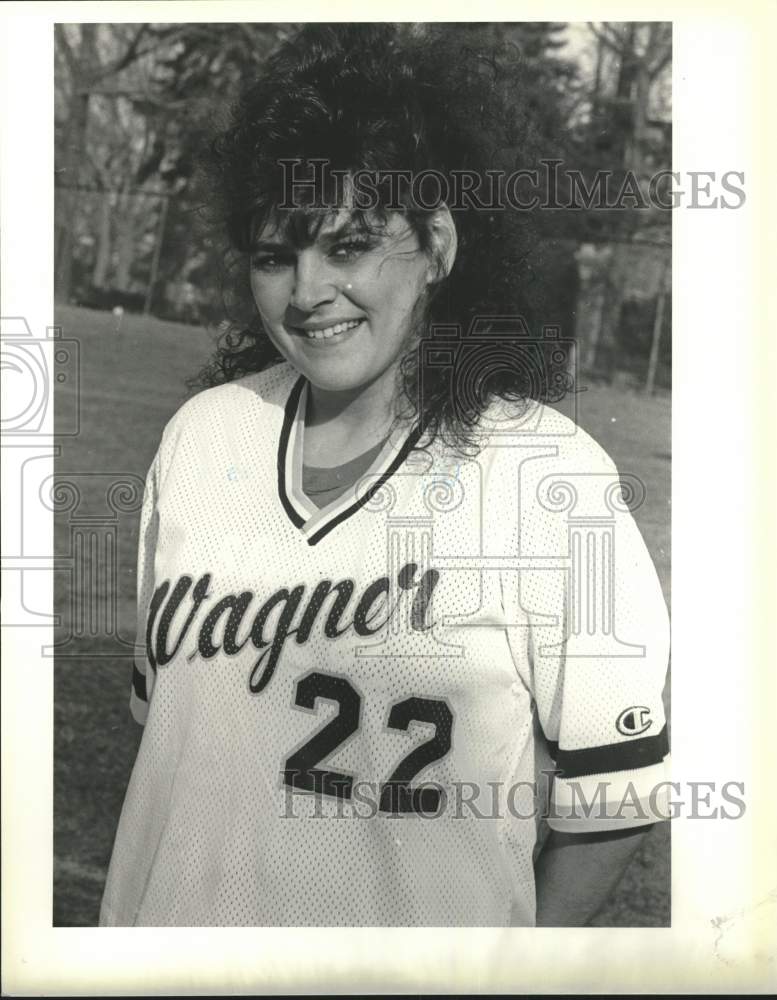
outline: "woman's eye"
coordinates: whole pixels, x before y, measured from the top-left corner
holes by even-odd
[[[275,255],[261,255],[252,257],[251,262],[252,269],[265,272],[270,272],[279,270],[285,267],[291,266],[291,261],[283,256]]]
[[[369,241],[364,239],[355,239],[338,243],[331,248],[330,255],[336,260],[349,260],[372,249],[373,244]]]

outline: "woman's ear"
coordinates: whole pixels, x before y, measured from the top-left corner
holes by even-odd
[[[458,243],[455,223],[447,205],[443,205],[434,211],[429,222],[432,257],[434,265],[430,270],[429,284],[446,278],[452,269],[456,256]]]

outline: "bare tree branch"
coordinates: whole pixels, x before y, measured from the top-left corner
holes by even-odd
[[[672,54],[671,35],[671,27],[667,34],[665,23],[659,22],[652,22],[649,28],[648,41],[643,60],[648,79],[652,81],[666,66],[670,62]]]
[[[596,39],[600,41],[612,51],[616,52],[621,57],[626,50],[626,46],[624,46],[619,37],[612,38],[607,34],[608,28],[598,29],[592,22],[588,22],[589,29]]]
[[[109,179],[109,173],[95,157],[88,147],[84,151],[86,159],[93,169],[97,182],[97,187],[101,190],[107,190]]]
[[[147,32],[149,26],[146,24],[140,24],[137,31],[135,32],[123,54],[116,59],[102,65],[96,73],[96,78],[101,78],[107,75],[112,75],[119,72],[126,67],[138,57],[138,48],[142,39]]]
[[[58,47],[63,54],[67,63],[69,70],[74,77],[78,75],[79,69],[78,62],[65,33],[63,24],[55,23],[55,37],[58,44]]]
[[[656,78],[669,63],[672,57],[671,49],[669,49],[654,63],[648,67],[648,75],[651,81]]]
[[[134,103],[141,102],[157,108],[175,109],[185,107],[191,103],[186,100],[167,100],[143,91],[127,89],[104,87],[87,87],[82,88],[81,92],[96,96],[100,96],[112,98],[124,98]]]
[[[194,26],[186,24],[170,26],[152,33],[148,24],[142,24],[131,40],[126,51],[118,58],[101,66],[94,76],[97,80],[120,73],[130,65],[162,47],[168,45],[184,36]],[[151,38],[145,46],[141,47],[140,42],[147,34],[151,34]]]

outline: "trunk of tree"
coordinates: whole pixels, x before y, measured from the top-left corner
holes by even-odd
[[[121,196],[120,202],[121,210],[119,214],[119,235],[117,249],[117,257],[115,283],[115,287],[126,292],[131,292],[131,270],[135,254],[136,216],[136,208],[133,197],[126,193]]]
[[[55,285],[58,300],[68,302],[72,292],[73,261],[76,238],[75,231],[79,193],[76,188],[80,178],[80,164],[86,144],[86,136],[88,124],[89,94],[80,92],[78,86],[74,86],[68,117],[67,142],[61,176],[61,182],[64,186],[59,195],[64,201],[64,211],[56,262]]]
[[[150,273],[144,305],[144,314],[148,314],[151,308],[155,287],[157,280],[162,249],[164,241],[165,230],[169,203],[167,198],[162,198],[155,236],[155,241]]]
[[[604,46],[601,38],[598,38],[596,44],[596,56],[595,75],[592,98],[592,112],[595,119],[599,113],[602,84],[602,77],[604,50]]]
[[[616,88],[616,152],[625,170],[639,174],[645,123],[646,88],[640,93],[640,77],[644,72],[645,66],[637,51],[638,35],[641,25],[636,22],[628,22],[623,25],[621,37],[621,55]],[[612,381],[616,371],[619,353],[617,335],[625,293],[625,277],[621,255],[615,252],[609,262],[601,315],[602,320],[595,348],[595,367]]]
[[[599,348],[605,323],[605,313],[608,291],[607,287],[613,249],[607,246],[599,247],[584,243],[575,254],[578,266],[578,291],[576,311],[575,336],[579,345],[581,369],[585,371],[596,371],[599,361]]]
[[[624,281],[623,268],[620,255],[615,251],[609,259],[605,278],[600,327],[598,334],[594,368],[606,375],[611,382],[615,372],[618,354],[617,331],[622,309],[624,290]]]
[[[90,88],[95,68],[99,63],[97,52],[97,25],[92,22],[80,25],[81,40],[77,51],[71,51],[72,69],[73,75],[64,156],[60,166],[62,184],[71,190],[62,193],[65,207],[55,265],[55,294],[59,301],[69,301],[72,293],[73,264],[76,241],[76,223],[79,194],[77,187],[81,179],[81,166],[86,146],[89,115]]]
[[[651,23],[648,27],[649,35],[645,56],[637,61],[635,68],[632,127],[632,162],[626,165],[639,175],[643,169],[647,144],[647,116],[650,86],[649,65],[648,60],[655,48],[657,25]]]
[[[671,280],[671,260],[664,264],[659,282],[655,314],[652,332],[651,346],[644,394],[653,395],[660,354],[660,344],[665,312],[668,287]]]
[[[621,51],[616,90],[615,126],[616,138],[614,152],[624,167],[629,170],[633,153],[632,112],[633,88],[636,65],[635,42],[635,25],[632,21],[623,25],[621,37]]]
[[[103,191],[100,208],[97,241],[97,250],[92,279],[93,286],[97,288],[106,287],[111,258],[111,242],[112,196],[110,192]]]

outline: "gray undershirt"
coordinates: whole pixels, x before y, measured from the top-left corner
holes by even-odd
[[[320,510],[338,498],[352,487],[369,468],[386,442],[381,441],[364,453],[341,465],[330,468],[323,468],[302,464],[303,491]]]

